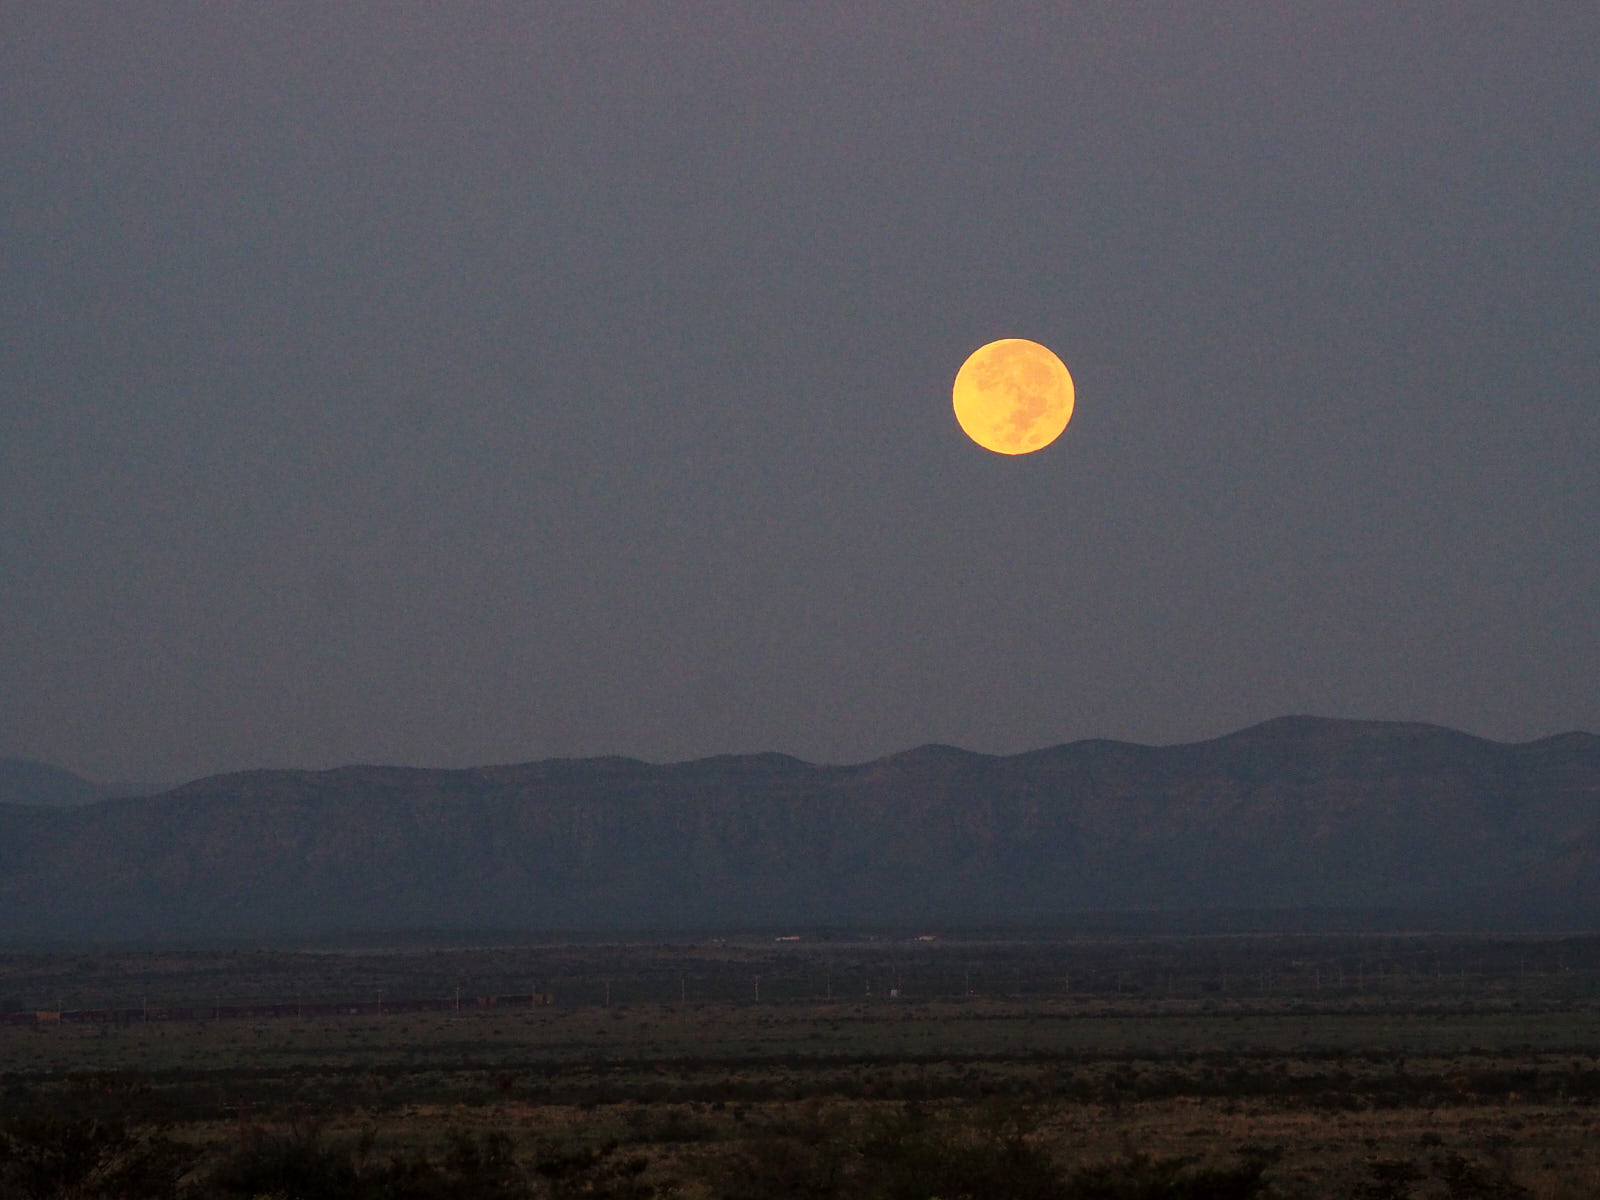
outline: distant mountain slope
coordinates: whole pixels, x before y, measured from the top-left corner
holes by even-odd
[[[67,807],[89,803],[104,798],[107,792],[99,786],[64,769],[28,759],[7,757],[0,759],[0,804],[17,804]]]
[[[626,759],[561,760],[453,771],[354,766],[325,772],[259,771],[199,780],[161,795],[70,810],[0,808],[0,937],[179,937],[419,928],[606,928],[879,921],[976,921],[1047,918],[1089,910],[1240,908],[1392,908],[1487,915],[1501,921],[1600,921],[1600,737],[1576,733],[1510,746],[1427,725],[1284,718],[1206,742],[1162,748],[1093,740],[1002,758],[931,746],[852,766],[817,766],[779,755],[732,756],[659,766]]]

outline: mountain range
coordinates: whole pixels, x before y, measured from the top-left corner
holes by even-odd
[[[12,757],[0,757],[0,804],[39,805],[54,807],[70,807],[115,797],[147,794],[165,790],[162,785],[143,783],[100,783],[91,781],[60,767],[34,760]]]
[[[1600,922],[1600,736],[1575,732],[1512,745],[1428,725],[1284,717],[1209,741],[1161,747],[1093,739],[1001,758],[933,744],[857,765],[819,765],[772,753],[659,765],[623,758],[570,759],[455,770],[354,766],[324,771],[268,770],[213,776],[149,796],[114,798],[67,808],[0,803],[0,938],[9,942],[294,937],[429,930],[609,930],[1049,922],[1095,912],[1403,912],[1422,922],[1569,927]]]
[[[70,807],[108,798],[111,789],[91,782],[67,770],[49,764],[21,758],[0,758],[0,804],[39,805],[55,807]]]

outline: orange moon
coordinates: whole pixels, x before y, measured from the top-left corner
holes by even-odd
[[[991,342],[974,351],[960,367],[953,384],[954,415],[965,433],[977,444],[998,454],[1017,455],[1038,451],[1058,438],[1072,417],[1076,392],[1070,373],[1058,357],[1046,347],[1030,340],[1013,338]]]

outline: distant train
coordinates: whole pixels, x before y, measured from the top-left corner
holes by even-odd
[[[295,1002],[260,1004],[217,1004],[201,1006],[145,1006],[130,1008],[57,1010],[26,1010],[0,1014],[0,1026],[38,1026],[60,1024],[128,1024],[155,1021],[251,1020],[279,1018],[372,1015],[539,1007],[553,1005],[553,996],[545,991],[521,994],[438,998]]]

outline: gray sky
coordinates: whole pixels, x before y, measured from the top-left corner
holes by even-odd
[[[213,4],[9,4],[0,9],[0,748],[104,778],[178,779],[225,769],[373,761],[450,765],[612,752],[659,760],[768,749],[849,762],[935,740],[1004,753],[1096,735],[1162,743],[1206,737],[1285,712],[1432,721],[1507,740],[1600,725],[1600,6],[1575,4],[1100,6],[883,5]],[[948,386],[973,347],[1004,335],[1044,341],[1073,369],[1078,409],[1060,442],[1020,460],[979,450],[955,426]]]

